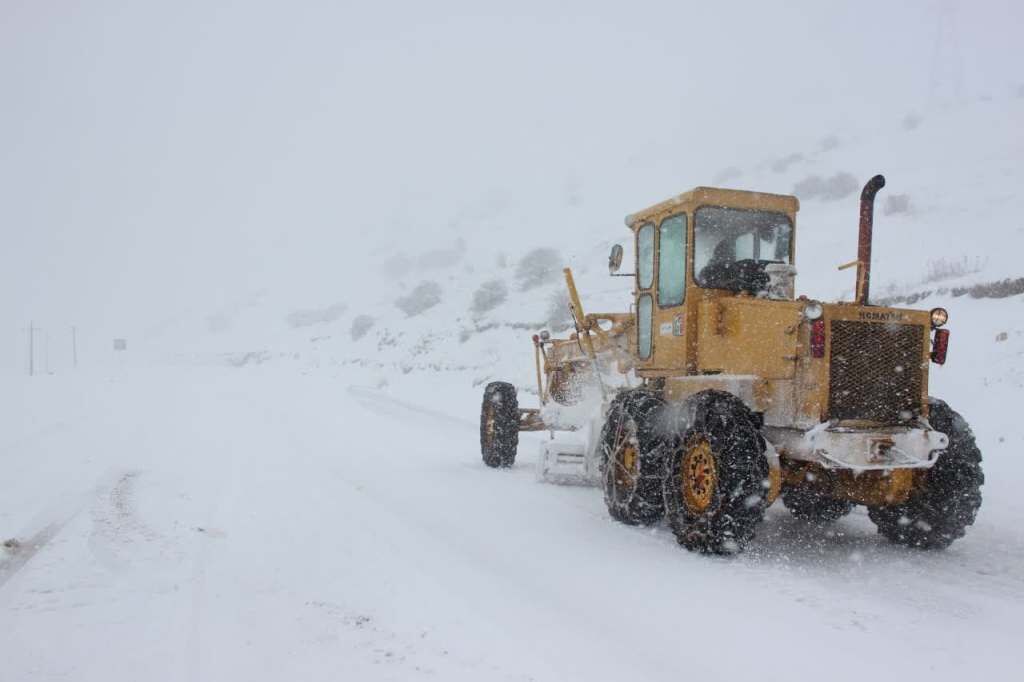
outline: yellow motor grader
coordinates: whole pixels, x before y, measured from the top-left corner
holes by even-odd
[[[682,546],[709,554],[741,551],[777,497],[797,517],[822,522],[837,520],[861,503],[882,535],[894,542],[922,548],[942,548],[963,535],[981,506],[981,455],[967,422],[942,401],[928,396],[929,363],[944,364],[948,345],[947,312],[883,307],[869,304],[874,197],[886,182],[879,174],[861,191],[858,259],[840,268],[857,266],[855,302],[826,303],[794,294],[795,222],[800,203],[792,196],[700,187],[626,217],[635,245],[633,304],[630,314],[585,315],[569,270],[566,275],[576,334],[558,341],[543,332],[534,338],[541,409],[519,409],[515,387],[500,381],[486,386],[481,415],[481,450],[486,464],[504,468],[514,463],[520,429],[552,432],[541,451],[539,470],[543,479],[570,475],[602,485],[609,515],[626,524],[651,524],[664,517]],[[608,262],[613,274],[621,265],[623,250],[617,244]],[[571,412],[580,406],[589,410],[591,426]],[[555,432],[574,432],[565,446]],[[624,380],[612,385],[612,364]]]

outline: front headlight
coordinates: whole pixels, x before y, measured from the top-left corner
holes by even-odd
[[[808,320],[815,320],[821,318],[823,314],[823,306],[817,302],[810,302],[804,307],[803,311],[804,317]]]
[[[943,308],[935,308],[930,311],[932,328],[937,328],[943,326],[948,320],[948,312]]]

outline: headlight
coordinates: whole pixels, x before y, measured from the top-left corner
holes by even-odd
[[[948,320],[948,312],[943,308],[933,308],[930,313],[932,327],[937,328],[943,326]]]
[[[821,304],[816,302],[810,302],[803,309],[804,317],[809,320],[815,320],[821,318],[823,314],[823,308]]]

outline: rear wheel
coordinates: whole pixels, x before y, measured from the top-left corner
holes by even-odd
[[[488,467],[511,467],[514,463],[518,445],[519,425],[519,412],[516,389],[513,385],[505,382],[491,382],[485,388],[481,409],[480,435],[482,459]]]
[[[618,395],[611,404],[601,434],[603,465],[604,497],[609,514],[617,520],[632,525],[648,525],[658,520],[663,514],[661,487],[665,463],[665,449],[658,422],[665,403],[661,398],[645,390],[631,390]]]
[[[718,391],[704,391],[689,398],[686,412],[693,415],[693,420],[677,439],[670,455],[663,490],[666,517],[680,544],[691,550],[704,553],[729,554],[741,551],[754,534],[754,529],[764,516],[770,484],[765,444],[751,412],[737,397]]]
[[[967,422],[943,401],[929,398],[929,421],[932,427],[949,436],[949,446],[940,455],[931,469],[919,471],[911,497],[904,504],[882,507],[869,507],[869,515],[879,532],[895,543],[928,549],[942,549],[964,535],[967,527],[973,523],[982,501],[981,488],[985,478],[981,467],[982,456]]]

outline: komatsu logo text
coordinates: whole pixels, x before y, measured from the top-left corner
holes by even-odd
[[[866,311],[858,313],[861,320],[880,321],[889,322],[898,321],[902,321],[906,318],[903,313],[895,312],[883,312]]]

